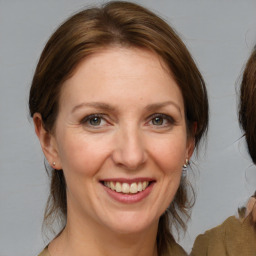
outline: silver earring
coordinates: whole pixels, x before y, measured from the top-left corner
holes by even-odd
[[[55,168],[56,163],[57,162],[53,162],[52,164]]]
[[[189,162],[188,158],[187,160],[186,158],[185,163],[183,166],[182,171],[182,176],[184,179],[187,175],[187,170]]]
[[[185,161],[185,165],[184,163],[183,167],[185,169],[188,167],[189,161],[187,158]]]

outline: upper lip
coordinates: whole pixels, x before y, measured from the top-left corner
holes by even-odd
[[[133,179],[127,178],[110,178],[99,180],[102,182],[109,182],[107,181],[112,182],[110,181],[115,182],[126,183],[130,184],[140,182],[147,181],[151,182],[156,180],[155,179],[147,177],[140,177],[136,178],[131,178]]]

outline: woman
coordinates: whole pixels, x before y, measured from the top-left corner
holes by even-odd
[[[239,219],[234,216],[228,218],[223,224],[208,231],[204,234],[197,237],[191,255],[194,256],[216,256],[214,255],[223,256],[229,255],[236,256],[252,256],[256,255],[256,192],[248,201],[246,206],[238,210]],[[240,91],[239,122],[244,131],[249,153],[254,164],[256,164],[256,84],[256,47],[255,47],[246,65],[243,75]]]
[[[110,2],[100,8],[87,9],[76,14],[59,27],[49,40],[43,51],[36,69],[32,83],[29,102],[30,111],[41,146],[48,163],[51,174],[51,192],[45,212],[45,224],[51,225],[53,219],[59,218],[63,223],[62,230],[59,234],[40,255],[62,256],[73,255],[185,255],[184,251],[175,241],[169,229],[178,226],[185,228],[184,216],[187,216],[190,205],[185,179],[181,179],[182,169],[186,167],[194,150],[207,130],[208,120],[208,106],[207,95],[203,79],[187,49],[175,32],[164,21],[148,10],[135,4],[124,2]]]

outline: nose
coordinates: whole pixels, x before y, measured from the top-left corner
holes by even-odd
[[[116,165],[122,166],[122,167],[130,170],[134,170],[138,169],[146,162],[147,156],[143,141],[142,135],[138,128],[134,128],[132,129],[128,129],[122,130],[120,129],[118,133],[116,135],[115,146],[114,150],[112,154],[112,158]]]

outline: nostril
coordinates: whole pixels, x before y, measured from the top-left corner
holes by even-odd
[[[129,151],[126,149],[122,150],[118,150],[113,153],[113,157],[112,158],[114,162],[116,165],[124,167],[131,170],[136,169],[140,167],[145,164],[146,160],[146,156],[145,152],[131,151]]]

